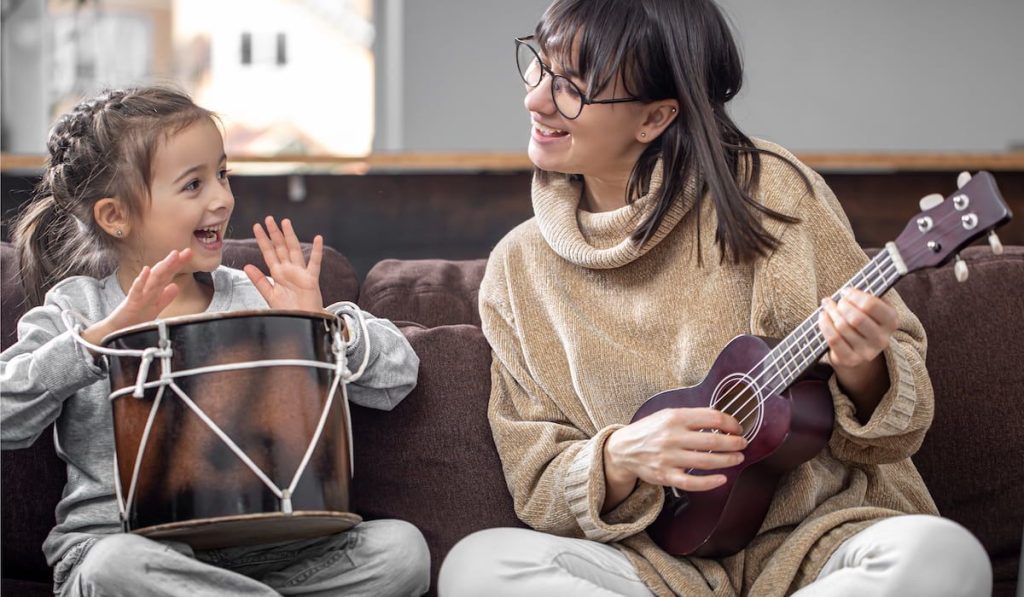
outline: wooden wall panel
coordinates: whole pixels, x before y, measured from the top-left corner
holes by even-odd
[[[301,237],[307,239],[320,232],[328,243],[348,256],[362,276],[380,258],[435,258],[464,259],[484,257],[506,232],[532,215],[529,197],[529,172],[495,173],[468,172],[443,174],[419,173],[349,175],[301,175],[306,197],[298,203],[289,199],[289,176],[235,176],[232,183],[236,198],[232,237],[251,237],[251,224],[268,214],[292,218]],[[907,221],[918,211],[917,199],[931,192],[951,193],[955,184],[955,172],[853,173],[827,173],[825,177],[849,216],[857,238],[865,246],[877,246],[897,236]],[[1024,171],[1009,171],[996,173],[1001,190],[1018,217],[999,233],[1005,244],[1024,245]],[[28,197],[33,179],[6,174],[2,175],[3,238],[8,239],[6,225],[12,210]]]

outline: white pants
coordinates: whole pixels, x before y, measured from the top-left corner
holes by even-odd
[[[908,515],[885,519],[874,524],[842,543],[828,561],[815,581],[795,593],[794,597],[842,597],[927,595],[932,597],[989,596],[992,589],[992,569],[984,548],[971,533],[955,522],[934,516]],[[564,538],[524,529],[489,529],[469,535],[455,546],[444,561],[438,582],[440,597],[478,596],[555,595],[559,597],[624,595],[632,597],[649,597],[653,594],[641,581],[626,556],[613,546],[582,539]]]

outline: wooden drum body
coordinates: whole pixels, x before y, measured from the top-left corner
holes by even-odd
[[[341,323],[329,315],[287,311],[254,311],[175,318],[122,330],[104,339],[105,348],[146,352],[149,356],[109,356],[115,438],[118,493],[125,530],[154,538],[181,540],[199,549],[295,540],[338,533],[361,521],[349,511],[352,454],[348,407],[341,372],[345,370]]]

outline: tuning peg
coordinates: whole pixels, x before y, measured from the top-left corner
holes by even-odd
[[[958,174],[957,180],[957,184],[958,188],[962,188],[971,180],[972,176],[969,172],[963,171]]]
[[[955,258],[954,274],[958,282],[963,282],[968,279],[969,273],[966,262],[962,260],[958,253]]]
[[[940,204],[944,201],[944,197],[940,194],[934,193],[921,198],[919,201],[919,205],[922,211],[926,211]]]
[[[994,230],[991,230],[988,236],[988,241],[994,254],[999,255],[1003,254],[1003,246],[1000,240],[996,234]]]

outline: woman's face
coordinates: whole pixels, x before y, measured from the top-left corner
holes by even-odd
[[[528,149],[529,158],[538,168],[547,171],[598,177],[627,176],[646,145],[638,139],[645,117],[645,105],[639,102],[585,105],[577,118],[569,120],[558,111],[552,99],[550,75],[545,75],[536,87],[527,89],[524,104],[531,117],[531,136]],[[563,65],[549,62],[550,58],[541,54],[541,60],[555,72],[569,78],[589,97],[589,93],[584,81]],[[627,96],[621,78],[618,74],[613,83],[591,99],[605,99]]]

